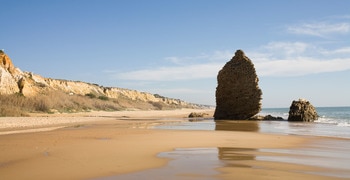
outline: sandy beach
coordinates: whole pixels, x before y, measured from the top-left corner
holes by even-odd
[[[179,123],[186,121],[185,117],[192,111],[212,113],[213,110],[200,110],[184,109],[183,110],[149,111],[92,112],[90,113],[42,115],[38,114],[33,117],[0,118],[0,179],[102,179],[110,177],[118,180],[118,175],[122,176],[130,173],[128,177],[132,178],[134,173],[165,167],[172,160],[168,158],[161,158],[156,156],[160,153],[173,151],[179,148],[213,148],[218,149],[218,156],[233,158],[224,161],[227,165],[213,168],[218,174],[206,178],[198,174],[178,174],[165,179],[190,179],[194,178],[203,179],[283,179],[336,179],[336,177],[324,175],[320,172],[337,171],[329,168],[290,162],[282,162],[267,160],[260,160],[256,158],[247,158],[247,154],[256,157],[260,155],[277,157],[282,156],[279,150],[283,149],[291,151],[303,148],[308,148],[311,143],[325,141],[337,142],[337,139],[307,136],[301,136],[270,134],[265,134],[257,132],[231,131],[176,130],[155,129],[150,127],[166,123]],[[303,155],[293,154],[297,157],[308,156],[308,154]],[[332,152],[332,149],[325,148],[321,150]],[[272,151],[258,151],[261,149],[268,149]],[[228,152],[231,156],[222,156]],[[311,171],[317,173],[304,173]],[[233,150],[234,158],[231,157]]]

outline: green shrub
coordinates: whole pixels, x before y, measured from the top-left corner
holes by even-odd
[[[88,93],[84,95],[91,98],[96,98],[96,95],[92,93]]]
[[[98,99],[106,101],[108,101],[110,99],[106,96],[99,96]]]
[[[118,111],[124,109],[132,108],[143,109],[156,109],[161,110],[169,108],[177,108],[168,105],[162,102],[148,102],[133,100],[128,97],[122,95],[117,98],[110,98],[102,95],[97,97],[94,93],[90,93],[83,95],[73,94],[69,94],[62,91],[46,91],[34,96],[23,96],[23,94],[0,95],[0,116],[27,116],[31,113],[68,113],[89,111],[93,110],[112,111]]]
[[[164,108],[164,104],[160,102],[155,102],[149,101],[149,103],[153,105],[157,110],[162,110]]]

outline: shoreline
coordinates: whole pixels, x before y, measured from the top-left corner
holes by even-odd
[[[268,134],[257,132],[224,131],[188,130],[175,130],[153,129],[148,128],[163,123],[179,123],[184,121],[175,117],[185,117],[194,110],[162,111],[153,112],[149,111],[134,111],[96,114],[92,117],[82,116],[76,117],[79,121],[66,124],[64,128],[48,131],[0,135],[0,179],[103,179],[103,177],[112,177],[119,175],[153,169],[164,167],[169,163],[170,159],[156,157],[159,153],[172,151],[178,148],[215,148],[220,147],[262,149],[289,149],[306,148],[309,144],[325,140],[336,142],[336,138],[274,134]],[[271,176],[283,177],[287,174],[292,177],[308,179],[330,179],[335,177],[294,172],[292,168],[301,168],[305,165],[298,165],[286,166],[282,173],[280,165],[286,165],[286,163],[270,164],[272,163],[256,160],[243,163],[261,163],[276,170],[247,168],[238,173],[235,169],[224,167],[217,169],[223,173],[216,178],[223,179],[229,179],[238,175],[243,179],[247,177],[247,170],[249,173],[260,172],[253,177],[260,180]],[[274,152],[268,154],[279,156],[281,154]],[[264,173],[270,176],[259,176],[259,173]],[[245,154],[238,153],[238,157],[244,157]],[[262,152],[249,152],[257,155]],[[163,118],[171,118],[166,120],[158,120]],[[45,117],[53,120],[55,117]],[[322,148],[326,151],[330,149]],[[71,117],[62,117],[68,119]],[[319,170],[323,168],[314,168]]]
[[[101,111],[84,112],[74,113],[50,114],[33,113],[28,117],[0,117],[0,135],[9,134],[19,133],[23,133],[49,130],[53,130],[66,127],[83,124],[90,123],[99,123],[104,122],[110,120],[153,120],[166,119],[185,118],[192,112],[207,112],[211,113],[212,109],[175,109],[173,110],[156,110],[148,111],[144,110],[126,111],[111,111],[113,112]],[[175,122],[180,120],[174,120]]]

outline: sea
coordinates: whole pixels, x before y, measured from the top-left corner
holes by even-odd
[[[255,123],[245,123],[245,121],[226,121],[224,120],[216,121],[212,118],[194,120],[190,118],[188,122],[177,124],[164,124],[154,128],[160,129],[203,130],[226,130],[249,131],[257,131],[263,133],[305,135],[346,138],[350,138],[350,107],[315,107],[319,117],[315,122],[287,122],[288,116],[289,108],[263,108],[259,115],[269,115],[281,117],[285,120],[271,121],[259,121]]]
[[[289,108],[267,108],[262,110],[261,114],[265,115],[270,114],[274,116],[279,116],[286,120],[285,121],[272,123],[274,130],[271,130],[271,132],[277,131],[277,133],[281,133],[303,135],[326,136],[333,137],[350,138],[350,107],[316,107],[316,110],[319,116],[317,120],[313,122],[287,122],[288,116]],[[262,131],[269,132],[267,127],[262,127]],[[269,125],[262,122],[262,126]]]

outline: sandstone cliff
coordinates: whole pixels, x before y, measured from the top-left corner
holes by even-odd
[[[39,96],[39,95],[49,91],[59,91],[73,95],[80,95],[84,96],[88,94],[98,97],[102,96],[115,99],[123,98],[124,100],[136,102],[155,104],[160,103],[169,107],[178,108],[201,108],[201,105],[190,103],[177,99],[169,98],[154,94],[115,87],[105,87],[95,84],[78,81],[74,81],[46,78],[30,72],[23,72],[14,66],[10,58],[0,49],[0,94],[12,94],[19,93],[25,96]]]
[[[0,50],[0,93],[3,94],[11,94],[17,92],[19,92],[18,84],[17,83],[19,80],[21,76],[21,74],[23,74],[20,70],[15,68],[11,60],[3,51],[4,50]]]

